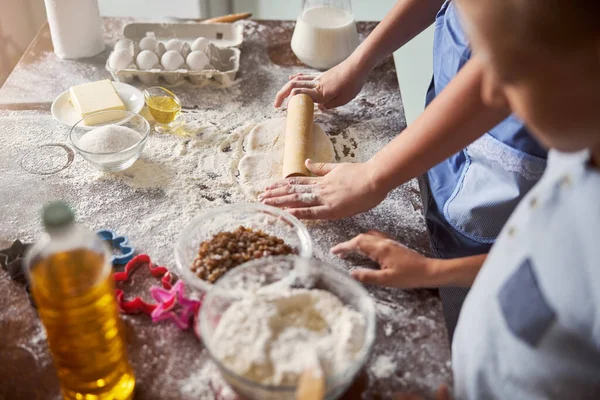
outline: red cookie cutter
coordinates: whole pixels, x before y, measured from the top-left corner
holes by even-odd
[[[123,272],[117,272],[112,275],[115,282],[123,282],[128,281],[133,273],[143,264],[147,264],[150,272],[153,277],[160,277],[161,284],[167,290],[172,287],[172,276],[169,270],[162,266],[153,266],[149,256],[145,254],[140,254],[127,263]],[[131,300],[126,300],[124,291],[116,288],[115,293],[119,307],[121,312],[127,314],[133,314],[142,313],[150,315],[157,306],[157,304],[147,302],[138,297],[136,297]]]

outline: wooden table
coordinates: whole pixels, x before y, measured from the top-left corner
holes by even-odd
[[[71,85],[110,77],[104,66],[109,50],[94,58],[77,61],[59,61],[53,54],[48,26],[44,25],[14,71],[0,90],[0,141],[5,152],[0,159],[0,245],[5,245],[17,238],[31,240],[39,234],[38,212],[41,205],[50,199],[64,197],[77,208],[86,199],[116,188],[120,190],[109,199],[102,199],[101,205],[80,217],[80,222],[94,229],[99,221],[118,224],[110,218],[116,207],[129,207],[133,211],[121,225],[132,228],[136,218],[152,218],[152,202],[165,202],[162,192],[145,192],[96,180],[72,187],[84,165],[77,157],[70,169],[48,176],[31,175],[21,168],[20,160],[24,153],[58,130],[65,129],[49,118],[50,106],[55,97]],[[370,361],[345,398],[388,398],[398,391],[416,391],[431,395],[440,383],[451,381],[448,344],[439,301],[436,291],[420,290],[407,291],[369,287],[370,292],[377,303],[378,318],[377,337]],[[128,332],[130,356],[137,376],[136,399],[216,398],[213,389],[222,383],[214,365],[192,333],[178,331],[172,324],[153,325],[145,315],[123,317]],[[207,93],[218,91],[222,101],[235,101],[246,109],[256,110],[256,122],[279,114],[270,106],[275,93],[289,74],[303,69],[288,46],[294,23],[285,21],[259,21],[246,24],[240,71],[236,83],[229,89],[207,87],[200,90],[189,83],[176,89],[192,119],[208,109],[218,113],[218,104],[209,104]],[[10,280],[6,272],[0,270],[0,377],[0,399],[24,398],[52,399],[58,397],[58,383],[50,360],[43,330],[22,286]],[[372,72],[362,93],[350,104],[330,113],[316,116],[335,143],[338,161],[361,161],[401,131],[405,126],[393,60],[389,58]],[[382,205],[367,213],[341,221],[308,224],[309,230],[315,239],[316,257],[346,269],[359,265],[369,265],[365,260],[354,260],[349,263],[336,260],[328,253],[329,247],[369,228],[377,228],[387,232],[413,248],[427,253],[428,243],[416,184],[411,182],[394,191]],[[110,48],[130,19],[105,19],[106,40]],[[238,194],[226,193],[226,197],[206,196],[199,200],[198,212],[240,198]],[[233,114],[220,118],[219,127],[229,132],[246,122],[241,116]],[[152,255],[159,250],[150,248],[142,233],[130,232],[139,250]],[[134,284],[136,291],[146,291],[153,282],[149,277],[140,277]],[[363,38],[375,27],[376,23],[359,23],[359,32]],[[171,231],[158,229],[152,234],[165,236],[166,243],[172,243]],[[356,139],[350,134],[356,130],[365,131]],[[164,258],[161,262],[171,267],[173,262]]]

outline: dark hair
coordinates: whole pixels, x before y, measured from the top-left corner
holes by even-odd
[[[517,16],[515,24],[518,20],[517,32],[526,40],[534,44],[558,50],[569,51],[576,50],[590,44],[596,45],[600,37],[600,0],[491,0],[495,2],[502,3],[511,8],[511,16]]]

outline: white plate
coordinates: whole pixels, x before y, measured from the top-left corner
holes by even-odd
[[[69,100],[69,89],[58,96],[54,101],[51,107],[51,112],[54,118],[59,122],[68,126],[72,126],[81,120],[81,116],[76,112]],[[136,113],[140,112],[144,106],[145,103],[142,92],[133,86],[119,82],[112,82],[117,92],[125,105],[126,110]]]

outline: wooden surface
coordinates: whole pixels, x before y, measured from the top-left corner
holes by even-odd
[[[377,338],[371,359],[345,398],[390,398],[398,391],[416,391],[431,396],[441,382],[451,383],[450,358],[440,303],[436,292],[426,290],[406,291],[370,287],[370,291],[378,306]],[[128,334],[130,355],[138,381],[136,399],[220,398],[214,393],[221,392],[215,370],[201,344],[191,332],[181,332],[171,325],[153,325],[145,316],[125,316],[124,321]],[[7,274],[0,270],[0,377],[0,399],[28,398],[53,399],[58,396],[58,385],[49,357],[44,333],[22,287],[9,279]],[[92,59],[64,62],[65,68],[77,72],[67,76],[45,67],[44,60],[53,60],[52,65],[64,65],[52,58],[49,30],[46,24],[36,37],[17,67],[0,90],[0,118],[30,115],[33,110],[47,117],[52,100],[71,85],[109,77],[104,65],[110,49]],[[317,122],[329,124],[326,130],[336,144],[337,160],[360,160],[357,148],[345,134],[353,127],[363,127],[371,133],[360,138],[367,144],[375,135],[389,141],[405,127],[393,61],[390,57],[372,73],[361,95],[347,107],[328,115],[316,116]],[[291,71],[297,72],[300,64],[288,47],[294,23],[285,21],[260,21],[247,23],[240,72],[235,86],[236,100],[244,107],[269,107],[277,90]],[[26,228],[37,223],[34,211],[49,198],[63,196],[76,203],[77,197],[93,195],[101,185],[74,193],[60,177],[33,178],[20,168],[18,158],[29,143],[22,143],[23,147],[13,146],[0,161],[0,245],[6,244],[20,236],[36,236]],[[423,222],[418,228],[407,225],[400,215],[394,216],[395,204],[408,204],[416,210],[420,207],[415,184],[394,192],[377,210],[350,219],[309,226],[312,236],[326,232],[334,244],[369,228],[377,228],[389,232],[411,247],[426,252],[428,244]],[[207,108],[200,89],[187,84],[177,88],[177,93],[190,110]],[[105,19],[106,39],[110,48],[124,26],[131,19]],[[0,142],[20,143],[19,127],[13,127],[9,137],[0,127]],[[143,194],[134,191],[130,197],[116,200],[133,209]],[[151,277],[143,276],[132,284],[139,292],[154,283]],[[316,257],[327,258],[329,242],[316,243]],[[362,39],[375,27],[375,23],[358,23]],[[153,255],[153,249],[145,247],[140,237],[138,249]],[[98,209],[98,216],[111,210]],[[93,225],[93,214],[85,222]],[[363,259],[354,265],[367,265]],[[225,89],[223,102],[229,99]],[[153,216],[150,208],[146,216]],[[143,87],[138,81],[134,86]]]

